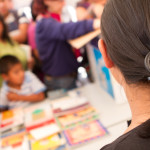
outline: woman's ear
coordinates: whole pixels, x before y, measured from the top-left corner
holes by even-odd
[[[101,39],[100,39],[98,44],[99,46],[100,51],[103,57],[106,67],[110,69],[111,68],[115,65],[114,64],[108,55],[107,52],[106,46],[103,40]]]

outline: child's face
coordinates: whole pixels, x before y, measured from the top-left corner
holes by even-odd
[[[19,64],[14,65],[10,70],[7,75],[5,75],[4,79],[10,83],[14,85],[22,85],[22,84],[24,80],[24,70],[22,64],[18,63]]]

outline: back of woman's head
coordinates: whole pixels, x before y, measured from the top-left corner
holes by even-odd
[[[45,14],[47,10],[47,7],[45,5],[43,0],[33,0],[31,4],[31,9],[33,20],[36,20],[36,17],[40,14]]]
[[[8,34],[7,26],[4,21],[4,19],[0,14],[0,22],[2,25],[3,30],[0,36],[1,40],[9,42],[12,44],[13,44],[13,43]]]
[[[150,77],[150,73],[146,67],[144,61],[145,63],[145,59],[146,55],[150,52],[150,0],[108,0],[108,2],[104,10],[101,23],[102,37],[106,45],[107,51],[109,56],[113,62],[120,70],[128,83],[146,83],[150,82],[147,77]],[[150,68],[150,63],[148,60],[148,64]]]

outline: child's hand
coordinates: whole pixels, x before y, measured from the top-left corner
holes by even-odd
[[[8,93],[7,98],[11,101],[16,101],[20,100],[20,95],[13,93]]]

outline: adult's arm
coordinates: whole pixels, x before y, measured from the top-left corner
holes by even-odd
[[[23,23],[19,25],[19,29],[17,33],[15,34],[10,34],[10,37],[15,41],[19,43],[25,43],[27,39],[27,35],[28,25],[27,23]]]
[[[94,28],[98,28],[97,21],[90,20],[86,20],[74,23],[73,22],[67,23],[60,23],[56,21],[53,19],[46,19],[44,18],[39,21],[38,22],[36,28],[36,38],[37,42],[44,39],[51,40],[62,40],[66,41],[67,40],[74,39],[80,36],[90,32],[94,30]],[[99,23],[100,25],[100,20]]]

